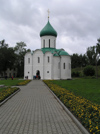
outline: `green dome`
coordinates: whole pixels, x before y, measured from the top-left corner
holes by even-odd
[[[51,35],[57,37],[57,33],[54,29],[49,22],[49,19],[48,22],[45,27],[41,30],[40,35],[40,37],[48,35]]]
[[[70,55],[65,51],[61,51],[60,54],[61,55]]]

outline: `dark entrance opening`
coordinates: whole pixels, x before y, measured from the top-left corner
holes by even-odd
[[[36,78],[40,79],[40,71],[38,69],[36,73]]]

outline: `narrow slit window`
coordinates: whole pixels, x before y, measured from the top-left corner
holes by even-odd
[[[50,61],[50,57],[48,55],[47,59],[48,57],[48,64]]]
[[[43,48],[45,48],[45,40],[43,40]]]
[[[28,63],[30,63],[30,58],[28,58]]]
[[[40,57],[38,57],[38,63],[40,63]]]
[[[49,40],[49,49],[50,47],[50,38]]]
[[[63,65],[63,69],[65,69],[65,62]]]

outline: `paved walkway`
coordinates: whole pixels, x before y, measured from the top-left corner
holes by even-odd
[[[43,82],[39,80],[33,80],[35,81],[31,81],[27,86],[21,86],[21,91],[19,92],[4,104],[0,107],[0,134],[82,134],[80,131],[69,116],[66,113],[61,106],[50,92]]]

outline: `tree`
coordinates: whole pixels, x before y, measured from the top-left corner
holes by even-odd
[[[14,49],[10,47],[7,46],[9,45],[5,43],[5,40],[1,40],[3,41],[0,41],[0,73],[3,72],[5,72],[7,69],[8,68],[12,69],[14,65],[14,62],[16,57],[15,56]]]
[[[16,59],[15,64],[17,68],[18,73],[18,77],[23,77],[24,75],[24,57],[26,53],[31,51],[29,48],[28,50],[25,48],[26,46],[27,45],[23,42],[19,42],[15,44],[17,45],[14,47],[14,48],[16,55]]]
[[[95,56],[96,58],[95,46],[91,46],[93,47],[88,47],[87,50],[86,54],[88,59],[88,64],[91,65],[95,65]]]
[[[86,67],[84,66],[88,65],[88,60],[86,55],[84,54],[82,57],[82,67]]]
[[[74,68],[79,67],[79,63],[80,59],[79,61],[79,55],[77,54],[73,54],[71,57],[71,62],[72,68]]]
[[[100,58],[100,38],[96,40],[98,41],[98,42],[96,46],[97,51],[98,59]]]
[[[96,77],[98,77],[98,73],[97,64],[99,60],[100,56],[100,38],[96,40],[98,41],[98,42],[96,46],[88,47],[87,52],[87,56],[89,61],[89,65],[95,65],[96,67]]]
[[[87,57],[84,53],[84,55],[80,54],[81,55],[75,54],[74,54],[71,56],[72,68],[81,67],[85,67],[87,65],[88,61],[87,62]]]
[[[0,40],[0,48],[7,47],[8,47],[8,44],[6,44],[4,38],[1,42]]]
[[[98,42],[95,48],[96,50],[96,57],[95,61],[96,65],[96,77],[98,77],[98,70],[97,65],[100,58],[100,38],[96,40],[98,41]]]

